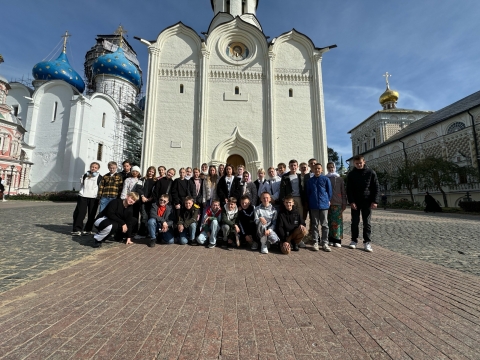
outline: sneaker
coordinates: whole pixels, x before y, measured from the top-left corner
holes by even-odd
[[[322,247],[322,249],[326,252],[331,252],[331,249],[327,243],[324,243]]]
[[[261,253],[264,254],[268,254],[268,248],[266,243],[262,243],[261,246]]]
[[[253,242],[251,246],[251,250],[255,251],[258,250],[258,244],[257,242]]]
[[[329,242],[328,245],[328,246],[332,246],[333,248],[334,244],[333,242]]]
[[[341,243],[336,243],[335,242],[334,247],[341,248],[342,247]]]
[[[82,232],[80,231],[72,231],[71,234],[73,236],[81,236],[82,234]]]
[[[189,244],[192,246],[197,246],[198,244],[196,240],[192,240],[188,242],[190,243]]]
[[[138,234],[133,237],[135,238],[133,239],[138,240],[146,238],[146,236],[138,235]]]
[[[293,243],[292,242],[291,250],[294,251],[299,251],[299,244]]]
[[[302,248],[306,248],[306,245],[304,241],[302,240],[298,245],[298,247]],[[296,249],[295,251],[297,251]]]
[[[315,242],[313,246],[313,250],[315,251],[319,251],[319,246],[318,242]]]
[[[209,243],[208,246],[209,249],[211,249],[215,248],[215,244],[213,244]]]
[[[365,244],[364,242],[364,250],[368,252],[373,252],[373,250],[370,242],[366,242]]]
[[[81,235],[83,236],[87,236],[91,234],[91,232],[85,231],[83,231]]]
[[[95,248],[99,248],[102,247],[102,241],[96,241],[95,239],[93,246],[91,247]]]
[[[357,245],[357,242],[352,241],[349,246],[350,249],[355,249]]]

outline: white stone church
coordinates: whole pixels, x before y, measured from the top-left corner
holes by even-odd
[[[194,30],[180,22],[163,30],[154,41],[139,40],[148,46],[149,56],[146,96],[146,110],[142,167],[164,165],[177,168],[190,165],[197,166],[204,162],[216,165],[223,163],[244,164],[248,170],[254,172],[261,167],[265,168],[294,159],[305,161],[314,157],[324,164],[327,160],[327,148],[322,73],[322,55],[335,46],[319,48],[305,35],[293,29],[271,40],[266,37],[256,16],[259,0],[211,0],[214,16],[207,31],[202,38]]]

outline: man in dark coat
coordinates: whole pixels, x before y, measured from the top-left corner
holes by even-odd
[[[365,251],[372,252],[371,241],[371,219],[372,209],[376,209],[379,201],[378,197],[379,191],[379,185],[377,176],[374,170],[367,168],[365,162],[363,155],[358,155],[353,158],[355,168],[347,174],[347,197],[351,207],[352,222],[351,227],[352,240],[349,247],[354,250],[358,243],[360,215],[361,213],[363,224],[363,239]]]

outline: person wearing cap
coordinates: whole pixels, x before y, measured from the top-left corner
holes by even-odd
[[[121,199],[126,199],[127,195],[132,192],[137,192],[140,196],[144,195],[143,188],[143,182],[141,179],[141,171],[139,166],[133,166],[130,172],[131,176],[125,179],[123,185],[123,189],[121,195]],[[135,235],[138,229],[138,219],[139,217],[141,204],[138,202],[133,203],[133,218],[137,220],[137,222],[134,222],[134,225],[131,231]],[[127,244],[132,243],[128,239]]]

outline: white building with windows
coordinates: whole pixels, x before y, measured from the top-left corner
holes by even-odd
[[[314,157],[324,164],[327,159],[327,148],[322,73],[322,55],[335,46],[319,48],[305,35],[293,30],[272,39],[266,38],[256,14],[259,0],[211,0],[213,16],[207,33],[202,36],[181,22],[164,29],[154,41],[138,39],[148,46],[149,62],[146,95],[146,110],[142,167],[163,164],[177,168],[184,166],[199,166],[203,161],[215,165],[222,163],[243,164],[254,174],[259,167],[267,168],[294,158],[302,162]]]
[[[81,176],[88,170],[91,162],[99,162],[101,174],[108,172],[107,163],[112,160],[121,161],[123,154],[118,151],[120,122],[122,116],[120,107],[118,102],[126,97],[134,102],[141,87],[141,75],[136,68],[124,55],[121,47],[117,47],[110,52],[93,59],[92,79],[101,91],[91,91],[84,96],[85,84],[81,77],[70,65],[66,53],[66,33],[63,50],[57,59],[50,61],[42,61],[33,67],[34,90],[20,83],[11,82],[7,102],[11,110],[21,118],[26,131],[24,140],[31,146],[24,149],[26,157],[34,164],[30,171],[27,185],[33,193],[78,189]]]
[[[411,163],[429,156],[443,157],[461,166],[472,166],[478,171],[480,167],[480,91],[472,94],[435,112],[399,109],[395,105],[400,95],[396,91],[390,90],[387,81],[387,90],[381,96],[379,100],[384,109],[377,112],[351,130],[352,150],[353,155],[360,154],[364,156],[368,166],[377,170],[394,174],[397,169],[404,166],[406,157]],[[480,200],[480,184],[471,184],[466,177],[459,174],[456,187],[447,190],[448,203],[454,206],[458,206],[459,201],[465,198],[467,190],[473,200]],[[422,203],[425,193],[425,189],[417,189],[413,190],[415,201]],[[410,197],[406,191],[387,195],[392,195],[392,200]],[[431,194],[443,204],[441,194],[434,189],[427,189]]]

